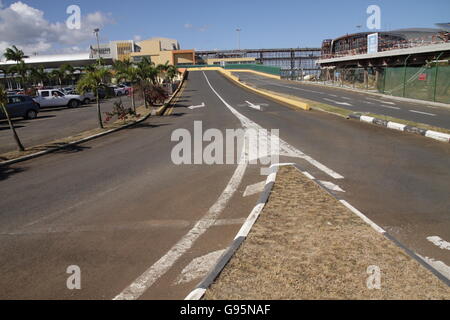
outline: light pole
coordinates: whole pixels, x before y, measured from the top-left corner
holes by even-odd
[[[101,59],[100,50],[99,37],[99,33],[100,29],[99,28],[95,28],[93,32],[96,36],[97,43],[98,57],[98,61],[100,67],[101,65]]]
[[[239,28],[236,29],[238,36],[238,49],[240,52],[240,32],[243,30]]]

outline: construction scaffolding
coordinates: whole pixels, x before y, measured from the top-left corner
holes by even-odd
[[[319,76],[320,70],[316,63],[316,61],[321,57],[321,48],[285,48],[283,49],[256,49],[234,50],[226,50],[198,51],[196,52],[197,58],[200,63],[209,59],[252,58],[250,59],[255,59],[256,63],[266,66],[281,68],[281,77],[294,80],[301,80],[306,76]]]

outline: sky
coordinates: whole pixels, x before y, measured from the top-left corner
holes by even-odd
[[[450,0],[339,0],[273,0],[228,0],[224,1],[208,0],[196,1],[156,0],[68,0],[0,0],[0,52],[14,43],[28,53],[54,53],[86,51],[96,41],[91,30],[100,27],[100,42],[108,42],[112,40],[145,39],[153,37],[165,37],[177,39],[183,49],[209,50],[218,49],[236,49],[238,45],[237,27],[241,29],[240,36],[241,48],[272,48],[321,47],[322,40],[360,31],[368,31],[366,22],[369,16],[366,11],[370,5],[378,5],[381,10],[381,30],[389,30],[414,27],[433,28],[435,23],[443,23],[450,22]],[[66,11],[70,5],[77,5],[81,10],[81,29],[73,30],[67,28],[66,21],[69,17]]]

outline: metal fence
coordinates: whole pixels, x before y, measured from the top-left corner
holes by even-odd
[[[319,81],[328,85],[350,88],[360,89],[382,93],[388,95],[450,104],[450,67],[447,62],[443,64],[435,63],[432,65],[417,67],[413,66],[376,68],[349,68],[329,70],[322,70]]]

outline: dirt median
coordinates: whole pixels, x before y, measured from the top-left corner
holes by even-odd
[[[396,245],[374,230],[315,183],[307,178],[294,167],[284,167],[280,170],[268,203],[247,239],[239,249],[212,286],[206,292],[205,299],[243,300],[262,299],[278,300],[355,299],[450,299],[450,288]],[[378,284],[370,267],[380,269],[380,289],[372,288]]]

